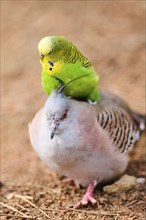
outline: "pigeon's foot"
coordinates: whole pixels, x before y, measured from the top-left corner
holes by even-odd
[[[84,196],[81,201],[78,202],[74,207],[75,209],[81,207],[83,204],[83,206],[88,204],[89,202],[93,204],[93,205],[97,203],[93,196],[93,192],[95,187],[97,183],[97,181],[92,181],[89,185],[85,195]]]
[[[91,196],[86,196],[88,195],[84,196],[82,200],[77,203],[74,207],[75,209],[79,208],[83,205],[84,206],[88,204],[90,201],[93,205],[97,203],[95,199]]]

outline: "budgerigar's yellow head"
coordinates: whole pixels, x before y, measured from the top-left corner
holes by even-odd
[[[39,42],[38,47],[39,52],[40,56],[40,63],[41,61],[43,71],[51,75],[57,76],[58,73],[62,74],[67,70],[65,69],[69,63],[70,67],[70,68],[74,68],[76,64],[77,63],[86,68],[91,66],[91,64],[87,58],[83,56],[79,50],[71,43],[73,42],[68,41],[65,37],[61,36],[47,36],[49,37],[45,37]]]
[[[65,52],[69,46],[70,42],[66,40],[63,36],[47,36],[49,37],[45,37],[39,42],[38,47],[39,52],[40,56],[40,61],[42,65],[43,71],[44,71],[51,75],[55,75],[56,70],[58,73],[60,70],[60,69],[64,63]]]

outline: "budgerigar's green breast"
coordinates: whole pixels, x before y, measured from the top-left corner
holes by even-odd
[[[78,98],[89,99],[91,98],[90,95],[93,93],[91,92],[95,93],[92,98],[92,101],[96,101],[98,97],[96,96],[98,95],[96,89],[97,91],[97,86],[99,79],[98,75],[96,74],[94,69],[91,67],[88,69],[82,66],[81,65],[78,61],[76,64],[57,64],[59,67],[59,75],[56,71],[53,75],[53,69],[49,75],[46,71],[43,71],[42,76],[42,84],[43,88],[48,95],[50,95],[53,89],[55,88],[55,89],[59,87],[59,81],[55,79],[52,77],[50,76],[53,76],[57,77],[63,81],[64,83],[65,84],[74,79],[80,77],[78,76],[83,76],[88,74],[90,75],[81,78],[74,81],[68,85],[67,86],[64,91],[66,96],[70,96],[74,98]],[[55,69],[55,65],[54,63],[54,67]]]

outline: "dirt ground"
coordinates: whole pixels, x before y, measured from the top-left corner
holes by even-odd
[[[134,110],[145,114],[145,51],[144,47],[145,43],[145,8],[144,1],[134,0],[117,1],[119,0],[87,1],[7,1],[2,0],[1,5],[1,111],[1,209],[0,214],[2,219],[47,219],[56,220],[75,219],[126,220],[145,220],[144,214],[145,204],[144,200],[146,188],[144,184],[139,185],[125,193],[116,193],[108,194],[102,191],[102,187],[97,187],[95,194],[95,198],[100,198],[100,201],[94,206],[89,206],[76,211],[72,209],[73,205],[83,196],[85,189],[78,189],[74,186],[70,186],[62,184],[62,177],[52,171],[45,165],[39,159],[31,146],[28,135],[28,123],[41,106],[43,105],[47,97],[42,90],[40,80],[41,74],[41,68],[37,48],[37,44],[42,37],[49,35],[63,35],[74,43],[91,61],[100,76],[100,86],[110,90],[124,98]],[[144,134],[137,144],[132,154],[126,173],[138,177],[145,177],[145,136]]]

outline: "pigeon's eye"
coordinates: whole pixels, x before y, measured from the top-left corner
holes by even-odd
[[[67,118],[67,116],[68,108],[60,118],[60,120],[65,120],[63,119]]]

